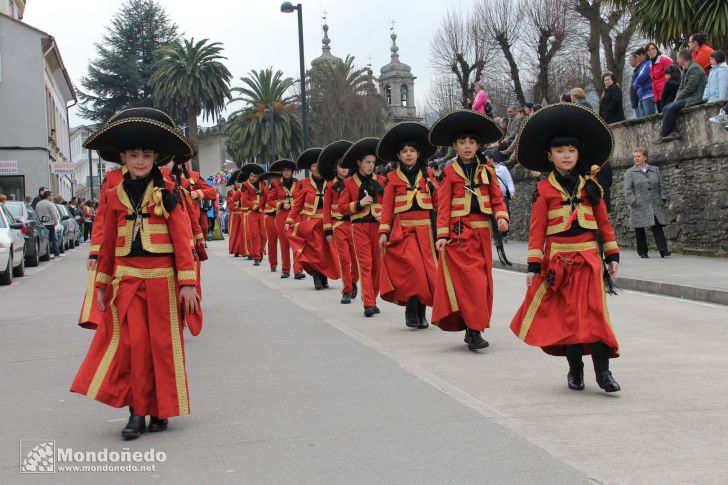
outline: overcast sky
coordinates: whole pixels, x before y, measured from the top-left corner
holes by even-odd
[[[471,5],[470,0],[303,0],[305,64],[321,54],[322,14],[327,12],[332,54],[342,58],[349,54],[355,55],[358,65],[368,64],[370,55],[375,75],[379,76],[379,68],[390,61],[390,20],[394,20],[401,61],[411,65],[415,77],[415,93],[418,110],[421,109],[432,79],[432,69],[428,60],[430,40],[449,6]],[[299,79],[297,23],[296,13],[288,14],[280,13],[280,0],[161,0],[172,20],[177,23],[185,37],[206,38],[224,43],[227,67],[234,76],[233,86],[240,85],[239,78],[251,70],[273,66],[295,79]],[[25,22],[54,36],[60,48],[63,59],[73,81],[77,86],[86,73],[88,62],[96,56],[94,44],[100,41],[110,19],[123,2],[119,0],[28,0],[24,18]],[[85,122],[71,108],[71,126]]]

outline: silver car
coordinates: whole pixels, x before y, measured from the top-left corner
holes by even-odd
[[[0,285],[11,285],[13,277],[20,277],[24,276],[25,266],[25,239],[22,230],[23,224],[16,221],[13,216],[4,204],[0,203]]]

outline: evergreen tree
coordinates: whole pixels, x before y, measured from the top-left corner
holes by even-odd
[[[379,136],[384,133],[387,114],[387,105],[385,99],[378,93],[373,81],[373,76],[369,69],[356,67],[354,56],[347,56],[345,60],[338,59],[332,62],[325,62],[313,67],[308,73],[310,98],[310,115],[313,146],[324,146],[339,139],[348,139],[354,141],[367,136]]]
[[[231,114],[226,132],[228,137],[227,148],[238,165],[249,162],[273,162],[275,158],[295,158],[302,148],[302,131],[299,113],[300,108],[296,101],[296,96],[289,93],[294,84],[293,78],[284,76],[282,71],[269,68],[258,71],[252,70],[248,76],[240,78],[244,85],[232,89],[238,96],[230,102],[243,101],[245,105]],[[270,110],[270,120],[266,113],[266,109]]]
[[[79,96],[81,100],[80,115],[87,119],[101,123],[115,112],[126,107],[143,106],[154,106],[153,91],[149,81],[161,56],[158,49],[164,45],[177,40],[178,36],[177,25],[170,20],[165,10],[157,0],[126,0],[114,16],[101,42],[96,44],[97,58],[89,64],[87,76],[80,81],[84,91],[79,90]]]
[[[205,119],[220,117],[230,96],[229,82],[232,76],[228,69],[220,61],[226,59],[222,54],[223,49],[222,44],[204,39],[196,42],[193,37],[190,41],[184,38],[183,42],[168,44],[159,51],[163,56],[150,80],[151,85],[154,89],[154,99],[158,106],[174,116],[186,118],[187,133],[193,143],[197,144],[198,136],[197,116],[202,114]],[[199,170],[199,159],[197,156],[192,160],[193,170]]]

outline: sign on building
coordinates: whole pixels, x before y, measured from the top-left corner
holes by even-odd
[[[0,175],[5,175],[18,174],[18,161],[0,161]]]
[[[51,164],[52,168],[52,173],[58,175],[72,175],[75,173],[74,168],[75,163],[71,162],[54,162]]]

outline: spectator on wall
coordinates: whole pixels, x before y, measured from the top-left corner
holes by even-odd
[[[638,101],[636,112],[638,118],[651,115],[657,112],[653,96],[653,92],[651,74],[651,61],[648,59],[644,48],[640,48],[632,53],[640,63],[635,70],[636,74],[633,78],[632,82]]]
[[[673,64],[669,66],[665,69],[665,74],[666,82],[662,94],[662,102],[663,108],[675,100],[680,84],[681,76],[681,72],[679,67]]]
[[[629,205],[631,214],[631,226],[635,231],[637,251],[641,258],[648,258],[648,249],[645,228],[650,227],[653,233],[659,253],[663,258],[671,254],[667,247],[667,243],[662,229],[667,223],[665,204],[667,200],[667,195],[659,169],[647,164],[648,152],[644,147],[638,147],[633,150],[634,166],[626,171],[624,177],[624,193],[625,201]]]
[[[488,116],[492,117],[493,114],[491,105],[489,101],[487,93],[484,89],[481,82],[476,82],[473,84],[473,88],[475,95],[475,99],[472,106],[472,110],[479,112]]]
[[[666,103],[662,104],[662,94],[667,80],[665,76],[665,69],[674,63],[669,56],[663,56],[657,47],[655,43],[651,42],[646,45],[646,52],[651,63],[651,79],[652,83],[653,99],[656,106],[657,112],[662,112],[662,109]]]
[[[710,70],[710,55],[714,50],[707,44],[708,38],[706,33],[695,33],[690,36],[688,44],[693,60],[704,70],[705,74],[708,74]]]
[[[569,93],[563,93],[560,96],[559,101],[560,103],[573,102]]]
[[[664,108],[662,126],[659,137],[653,141],[657,144],[681,138],[681,134],[677,131],[676,124],[676,116],[682,109],[702,102],[702,97],[707,81],[707,77],[704,71],[697,63],[693,61],[690,50],[684,49],[678,53],[678,62],[683,70],[679,88],[675,100]]]
[[[495,164],[495,170],[507,210],[510,216],[510,201],[515,199],[516,190],[510,171],[506,165],[500,162]],[[508,230],[501,232],[504,242],[507,242],[507,238]]]
[[[634,85],[634,80],[637,75],[638,69],[640,62],[638,57],[633,53],[628,56],[628,61],[633,70],[631,79],[630,84],[630,101],[632,109],[636,111],[639,103],[639,99]]]
[[[603,120],[608,124],[619,122],[625,120],[623,106],[622,91],[614,74],[610,72],[605,72],[602,77],[606,89],[600,101],[599,113]]]
[[[588,108],[593,111],[593,107],[586,99],[586,93],[581,87],[575,87],[570,90],[569,94],[573,103],[581,105]]]
[[[728,100],[728,65],[726,65],[726,54],[721,50],[714,50],[710,55],[711,68],[703,95],[703,102],[711,102],[724,101]]]

